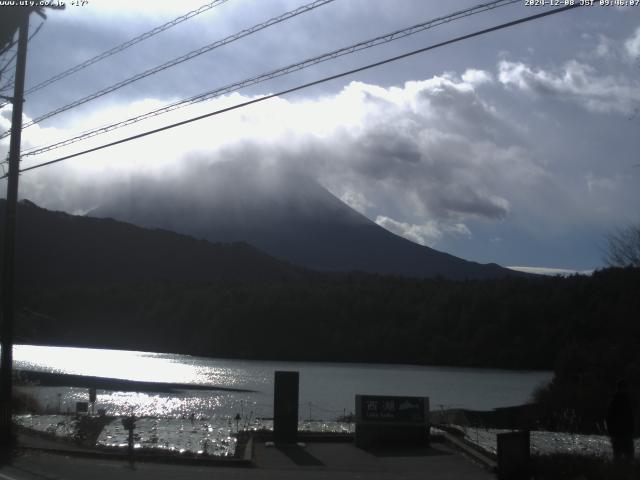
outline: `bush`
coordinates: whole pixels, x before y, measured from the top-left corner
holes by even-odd
[[[33,413],[37,413],[40,411],[40,407],[39,403],[33,396],[22,390],[14,388],[13,395],[13,413],[16,414]]]
[[[531,461],[532,475],[537,480],[571,480],[576,479],[593,480],[637,480],[640,476],[640,461],[636,460],[631,462],[615,461],[603,457],[569,454],[554,454],[550,455],[534,455]]]
[[[605,433],[604,420],[608,405],[615,390],[615,385],[618,379],[624,378],[630,385],[632,398],[640,399],[640,351],[635,342],[629,343],[621,340],[614,344],[602,341],[597,341],[586,344],[572,344],[562,350],[556,363],[554,378],[550,383],[536,390],[532,399],[541,407],[541,427],[551,430],[578,433]],[[640,433],[640,418],[636,418],[635,430]]]

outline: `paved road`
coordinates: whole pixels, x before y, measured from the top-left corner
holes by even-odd
[[[495,480],[495,476],[474,463],[442,445],[436,445],[428,452],[391,453],[387,452],[377,453],[364,452],[348,444],[320,444],[309,444],[305,449],[296,447],[281,449],[258,444],[255,450],[256,468],[195,466],[137,462],[133,468],[125,461],[84,458],[38,452],[26,452],[15,458],[12,465],[0,468],[0,480],[127,480],[131,479],[142,480],[162,479],[183,480],[218,479],[222,480],[317,479],[360,479],[383,480],[405,479],[462,480]]]

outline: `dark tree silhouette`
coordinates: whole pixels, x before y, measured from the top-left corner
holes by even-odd
[[[607,237],[607,245],[604,259],[607,265],[615,267],[625,267],[629,266],[640,267],[640,223],[636,224],[632,224],[616,230]]]

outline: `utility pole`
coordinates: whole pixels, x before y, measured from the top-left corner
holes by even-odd
[[[0,445],[1,453],[8,454],[13,446],[12,417],[12,391],[13,335],[15,305],[14,296],[14,284],[15,242],[19,168],[21,143],[22,119],[28,33],[30,9],[24,9],[20,14],[19,34],[13,99],[12,120],[9,160],[4,236],[2,285],[2,322],[0,332],[1,339],[0,372]]]

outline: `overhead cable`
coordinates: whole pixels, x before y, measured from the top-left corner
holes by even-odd
[[[42,115],[24,124],[23,129],[27,128],[47,119],[105,95],[137,81],[194,58],[207,52],[235,41],[264,29],[292,18],[334,1],[336,0],[315,0],[315,1],[279,16],[273,18],[218,41],[192,51],[182,56],[133,76],[73,102]],[[4,138],[10,134],[10,130],[0,134],[0,139]]]
[[[17,42],[16,40],[12,40],[3,47],[0,51],[0,55],[2,55],[4,54],[17,44]]]
[[[428,29],[453,21],[489,10],[519,2],[521,0],[500,0],[482,4],[444,16],[436,18],[399,30],[395,31],[336,50],[332,51],[274,70],[221,87],[200,94],[124,120],[85,131],[75,136],[49,145],[36,147],[22,153],[23,157],[41,154],[59,148],[121,128],[166,113],[197,103],[231,93],[256,84],[302,70],[314,65],[409,36]]]
[[[15,78],[15,73],[12,73],[12,74],[7,81],[7,82],[0,86],[0,92],[6,91],[10,91],[13,85],[13,82]],[[5,103],[3,106],[8,104],[9,103]]]
[[[17,50],[16,50],[0,69],[0,79],[2,75],[16,59],[17,54]]]
[[[138,139],[231,111],[308,88],[320,84],[387,64],[438,48],[462,41],[545,17],[567,11],[581,6],[580,3],[547,10],[541,13],[521,18],[494,26],[415,50],[361,67],[326,77],[272,94],[267,95],[191,118],[105,144],[21,169],[20,172],[25,172],[64,161],[73,158]],[[6,175],[0,178],[6,178]]]
[[[3,74],[15,60],[17,56],[17,48],[15,51],[6,63],[0,69],[0,79]],[[28,41],[29,42],[39,33],[44,24],[43,20],[38,26],[34,32],[29,36]],[[10,77],[10,80],[1,87],[0,86],[0,91],[9,88],[13,87],[13,80],[14,76]],[[1,108],[8,104],[8,102],[0,104],[0,108]]]
[[[25,95],[32,93],[90,66],[113,55],[162,32],[179,24],[189,19],[224,3],[230,0],[215,0],[163,24],[137,36],[123,43],[70,68],[25,90]]]

